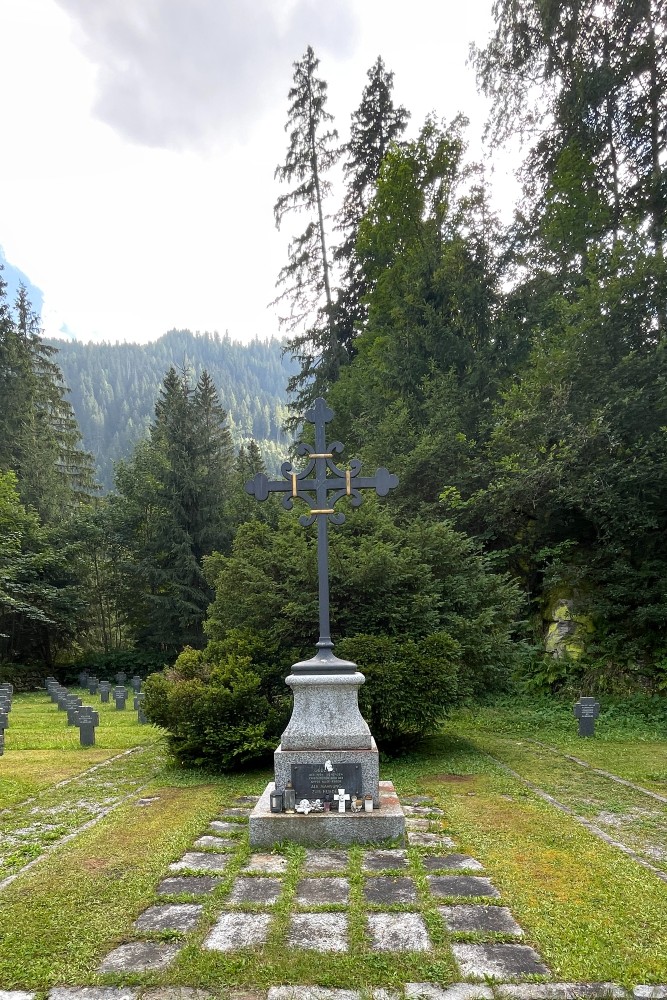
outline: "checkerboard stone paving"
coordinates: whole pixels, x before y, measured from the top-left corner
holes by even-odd
[[[412,814],[409,843],[416,847],[433,913],[433,904],[451,938],[451,949],[461,974],[469,981],[441,987],[438,983],[407,983],[402,990],[364,989],[363,1000],[571,1000],[603,1000],[616,997],[627,1000],[667,1000],[667,985],[637,986],[630,992],[612,984],[587,983],[521,982],[527,977],[551,975],[537,952],[519,940],[524,934],[489,877],[469,873],[483,870],[482,864],[468,855],[452,852],[455,843],[439,831],[442,813],[423,796],[407,805]],[[134,924],[136,934],[154,935],[122,943],[107,955],[98,966],[98,974],[147,973],[170,969],[185,945],[187,935],[200,926],[205,906],[199,900],[215,892],[225,881],[225,870],[233,862],[253,800],[249,797],[224,810],[222,818],[210,824],[211,833],[202,835],[194,845],[203,850],[187,852],[169,867],[175,874],[164,878],[156,888],[157,901],[140,914]],[[361,864],[368,949],[382,953],[428,952],[433,949],[408,853],[399,849],[364,849]],[[347,849],[306,849],[294,895],[284,944],[291,949],[333,954],[348,951],[351,860]],[[252,854],[232,880],[214,926],[208,931],[202,946],[205,950],[227,953],[265,945],[275,918],[275,907],[282,895],[288,859],[278,854]],[[209,1000],[214,994],[203,989],[102,986],[53,988],[46,1000]],[[228,1000],[362,1000],[362,991],[311,986],[276,986],[266,991],[228,989]],[[35,992],[0,990],[0,1000],[35,1000]],[[166,931],[178,936],[165,940],[158,937]],[[187,902],[168,897],[193,897]]]

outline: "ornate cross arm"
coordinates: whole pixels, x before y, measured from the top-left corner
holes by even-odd
[[[343,445],[337,441],[327,444],[325,425],[333,419],[334,414],[322,398],[318,398],[304,417],[315,426],[315,447],[302,442],[297,446],[297,455],[306,459],[306,466],[297,472],[289,461],[281,466],[282,480],[270,481],[266,475],[259,473],[245,484],[245,490],[259,501],[265,501],[271,493],[283,494],[282,504],[285,509],[292,509],[294,500],[299,498],[309,506],[309,512],[300,516],[300,523],[305,527],[318,522],[318,566],[320,609],[320,638],[317,644],[328,669],[335,669],[335,663],[344,664],[330,653],[333,646],[329,633],[328,550],[327,522],[339,525],[345,522],[345,514],[335,511],[336,504],[345,496],[355,508],[363,502],[361,490],[372,489],[380,496],[386,496],[390,490],[398,485],[398,477],[379,467],[374,477],[360,477],[361,462],[354,458],[347,469],[340,468],[334,461],[335,456],[343,452]]]

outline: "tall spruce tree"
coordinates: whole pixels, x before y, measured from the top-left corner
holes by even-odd
[[[327,242],[325,201],[332,185],[325,175],[341,156],[337,130],[327,128],[333,118],[325,109],[327,98],[327,83],[317,76],[319,61],[310,45],[301,60],[294,63],[293,85],[288,94],[290,102],[285,130],[289,132],[290,140],[284,164],[276,168],[275,177],[293,187],[279,198],[273,208],[278,229],[289,212],[302,213],[306,219],[305,229],[291,239],[288,250],[288,261],[279,274],[276,284],[284,289],[274,302],[290,301],[290,315],[280,319],[293,334],[286,347],[301,365],[301,371],[289,380],[288,389],[298,393],[294,409],[299,410],[313,395],[311,384],[314,378],[319,387],[323,381],[335,380],[341,363],[340,350],[335,323],[331,282],[331,257]]]
[[[6,287],[0,276],[0,474],[16,493],[16,503],[8,508],[19,514],[20,530],[10,538],[7,588],[1,603],[0,656],[20,661],[38,660],[51,667],[55,653],[85,631],[87,618],[84,578],[85,555],[73,529],[74,516],[95,490],[91,459],[82,449],[80,436],[60,370],[52,359],[54,351],[42,339],[38,316],[33,311],[24,287],[20,287],[13,311],[6,301]]]
[[[207,372],[203,372],[194,388],[187,372],[178,372],[172,366],[165,377],[156,406],[149,440],[139,445],[131,461],[118,467],[115,523],[128,554],[124,602],[127,616],[137,643],[144,648],[175,651],[187,644],[196,646],[202,643],[201,623],[212,594],[202,572],[202,559],[216,549],[226,551],[231,541],[229,502],[230,495],[233,453],[225,412],[220,405],[216,388]]]
[[[343,235],[342,241],[335,250],[334,257],[341,264],[343,271],[335,312],[338,344],[343,348],[348,361],[354,354],[353,340],[362,328],[366,315],[365,298],[369,291],[369,285],[359,258],[356,244],[360,224],[375,194],[381,166],[392,144],[398,141],[405,131],[410,114],[403,106],[395,107],[392,95],[394,74],[386,69],[383,59],[379,56],[367,74],[369,82],[364,89],[359,107],[352,115],[350,139],[345,147],[344,172],[347,184],[343,205],[336,218],[337,228]]]

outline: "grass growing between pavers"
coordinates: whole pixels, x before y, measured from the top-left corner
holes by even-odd
[[[94,971],[102,957],[127,934],[139,913],[154,901],[156,886],[170,864],[186,849],[220,808],[221,784],[203,784],[197,787],[151,787],[148,797],[154,800],[148,804],[128,803],[7,887],[0,898],[0,984],[2,988],[47,989],[54,985],[75,984],[86,985],[95,980]]]
[[[157,747],[134,757],[154,763],[141,796],[155,800],[142,807],[131,800],[22,876],[0,894],[0,988],[47,989],[54,985],[131,984],[224,988],[263,988],[281,983],[353,988],[379,986],[390,988],[409,982],[450,983],[461,980],[449,947],[452,940],[475,940],[446,932],[437,907],[449,901],[432,897],[418,859],[433,849],[408,847],[409,868],[392,874],[414,877],[418,897],[415,904],[367,905],[363,880],[388,873],[361,870],[362,849],[352,847],[347,872],[350,888],[347,953],[321,953],[291,948],[287,943],[291,914],[309,907],[296,907],[294,896],[302,869],[303,850],[291,844],[282,848],[288,863],[279,900],[266,909],[247,902],[231,908],[246,912],[271,912],[273,921],[267,946],[228,954],[201,948],[223,907],[249,855],[245,832],[215,892],[198,900],[205,907],[199,928],[185,936],[185,946],[173,965],[163,972],[95,975],[99,961],[118,944],[145,936],[132,928],[137,915],[156,901],[157,884],[170,873],[168,864],[190,849],[236,795],[259,794],[270,776],[268,770],[219,779],[165,764]],[[507,905],[526,932],[525,942],[537,948],[557,979],[615,981],[627,985],[667,981],[667,886],[550,806],[492,762],[481,742],[445,735],[410,756],[382,762],[382,777],[391,778],[402,796],[430,794],[442,808],[445,816],[433,817],[433,827],[457,839],[457,849],[478,858],[502,894],[494,903]],[[366,915],[379,910],[422,913],[433,947],[430,952],[395,953],[372,952]],[[601,784],[602,801],[612,805],[619,786]],[[315,908],[336,913],[339,905]],[[551,757],[540,765],[547,775]],[[186,895],[168,900],[195,901]]]
[[[66,713],[60,711],[45,692],[15,696],[6,733],[5,753],[0,759],[0,882],[43,854],[46,849],[113,807],[148,781],[164,766],[164,752],[159,749],[163,735],[155,726],[138,724],[136,713],[129,710],[117,711],[114,705],[101,704],[98,697],[88,695],[84,702],[93,702],[101,715],[94,747],[81,747],[78,726],[68,726]]]
[[[612,981],[627,985],[640,982],[664,983],[667,979],[667,885],[615,849],[599,841],[569,817],[558,812],[509,775],[497,770],[490,761],[476,776],[470,766],[478,751],[471,742],[453,737],[442,741],[443,757],[448,763],[447,771],[422,774],[417,783],[420,789],[433,795],[441,803],[461,850],[480,859],[526,933],[527,941],[538,950],[558,980]],[[609,795],[616,795],[617,787],[611,783]]]

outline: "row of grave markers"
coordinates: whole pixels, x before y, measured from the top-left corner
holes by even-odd
[[[9,728],[9,715],[12,706],[13,692],[13,686],[9,683],[2,683],[0,686],[0,757],[4,752],[5,735],[4,735],[5,729]]]
[[[83,705],[81,698],[70,692],[53,677],[48,677],[45,681],[45,687],[50,696],[52,701],[58,705],[58,709],[67,713],[67,724],[79,726],[80,736],[80,742],[82,746],[95,746],[95,729],[99,724],[99,713],[88,705]],[[123,686],[119,685],[114,690],[114,698],[117,710],[125,709],[128,692]],[[143,709],[144,693],[136,692],[134,696],[134,709],[138,711],[138,720],[141,725],[147,722]],[[110,701],[108,696],[111,685],[109,684],[106,698],[102,697],[102,701]]]
[[[108,694],[112,687],[111,683],[107,680],[101,680],[85,671],[82,671],[79,675],[79,682],[81,687],[87,689],[89,694],[93,695],[99,692],[102,697],[102,701],[107,702],[109,699]],[[133,691],[137,694],[141,691],[142,678],[136,675],[130,679],[129,684]],[[117,687],[123,687],[127,681],[127,675],[121,671],[115,675],[116,683]]]

